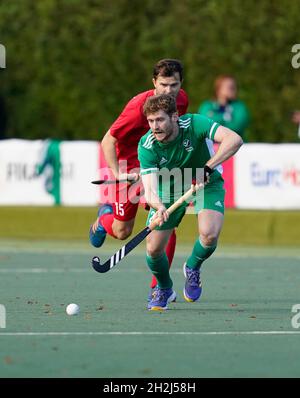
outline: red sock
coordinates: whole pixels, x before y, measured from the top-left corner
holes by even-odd
[[[168,258],[169,263],[169,267],[171,267],[171,266],[174,256],[176,245],[176,236],[175,229],[174,229],[171,235],[167,244],[166,250],[166,254]],[[152,289],[153,288],[156,287],[157,283],[155,276],[152,276],[152,280],[150,285]]]
[[[101,225],[102,225],[108,234],[115,238],[117,238],[116,237],[113,232],[112,226],[114,219],[114,214],[106,213],[107,214],[103,214],[100,218]]]

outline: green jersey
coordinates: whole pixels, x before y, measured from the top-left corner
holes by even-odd
[[[213,156],[214,152],[212,139],[213,140],[217,129],[220,125],[212,120],[199,114],[185,114],[179,118],[179,133],[173,141],[165,143],[158,142],[150,129],[141,139],[138,146],[138,157],[141,169],[140,173],[143,175],[150,173],[159,173],[159,195],[164,203],[170,203],[179,198],[188,189],[189,189],[193,179],[202,180],[198,177],[203,177],[203,169],[208,160]],[[222,174],[222,168],[220,165],[211,176],[210,181],[205,188],[210,186],[223,184]]]

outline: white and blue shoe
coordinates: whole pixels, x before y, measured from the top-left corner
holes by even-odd
[[[150,288],[148,295],[147,302],[148,300],[148,303],[153,299],[155,294],[155,290],[157,289],[157,286],[153,288]],[[177,296],[175,291],[173,290],[174,293],[171,298],[168,302],[170,303],[171,302],[176,302]]]
[[[197,301],[200,297],[202,292],[202,284],[200,278],[200,270],[198,269],[192,269],[188,267],[187,267],[186,263],[184,263],[183,270],[184,275],[186,279],[186,280],[183,292],[184,297],[187,302],[193,302]]]
[[[99,224],[95,233],[92,230],[92,226],[90,227],[89,236],[90,241],[93,246],[98,248],[102,246],[105,240],[106,236],[106,231],[99,221]],[[101,206],[100,205],[98,212],[98,218],[102,216],[104,214],[111,214],[113,213],[113,209],[111,205],[109,204],[105,204]]]
[[[166,288],[164,289],[157,287],[154,290],[151,301],[148,304],[148,310],[155,311],[159,311],[166,310],[168,309],[167,304],[171,302],[176,300],[176,292],[171,288]]]

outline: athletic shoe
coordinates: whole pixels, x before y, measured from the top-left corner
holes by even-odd
[[[176,299],[176,295],[175,291],[171,288],[162,289],[157,287],[154,292],[153,296],[154,296],[151,300],[148,305],[148,309],[154,311],[168,310],[167,304],[172,301],[174,300],[174,296]]]
[[[183,291],[184,297],[186,301],[191,302],[197,301],[200,297],[202,292],[202,284],[200,278],[200,270],[198,269],[192,269],[186,266],[185,262],[183,268],[184,275],[186,278],[185,286]]]
[[[157,286],[153,288],[150,288],[147,300],[149,302],[153,299],[155,294],[155,290],[157,289]],[[173,295],[172,296],[168,301],[168,303],[172,302],[176,302],[176,300],[177,296],[175,291],[173,291]]]
[[[99,224],[95,233],[92,230],[92,226],[91,226],[89,234],[89,238],[91,243],[93,246],[98,248],[102,246],[106,237],[106,232],[99,219]],[[109,204],[105,204],[101,206],[100,205],[98,212],[98,218],[102,216],[104,214],[111,214],[113,213],[113,209],[111,205]]]

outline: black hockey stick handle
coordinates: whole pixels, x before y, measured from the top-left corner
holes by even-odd
[[[96,185],[107,184],[114,184],[126,182],[131,182],[131,181],[126,179],[122,179],[120,180],[97,180],[91,181],[91,183]]]

